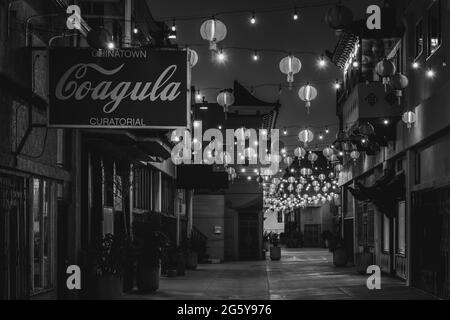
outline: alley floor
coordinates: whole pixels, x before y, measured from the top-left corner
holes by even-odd
[[[145,295],[134,294],[125,296],[126,299],[163,300],[167,299],[186,300],[202,300],[206,299],[221,300],[231,299],[236,300],[326,300],[355,299],[359,300],[370,299],[385,299],[389,300],[398,299],[404,300],[419,299],[433,299],[433,297],[417,289],[406,287],[402,281],[383,276],[381,283],[381,290],[368,290],[366,286],[367,277],[356,272],[354,268],[337,268],[333,266],[332,255],[328,250],[316,249],[284,249],[282,255],[282,260],[275,262],[269,260],[252,262],[242,262],[206,265],[199,265],[198,270],[188,271],[185,277],[167,278],[163,277],[160,282],[160,289],[153,294]]]

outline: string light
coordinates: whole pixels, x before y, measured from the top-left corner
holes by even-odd
[[[200,91],[197,91],[196,95],[196,99],[199,103],[202,99],[202,96]]]
[[[321,55],[318,62],[319,67],[322,68],[322,69],[326,67],[326,63],[325,59],[323,55]]]
[[[335,85],[334,83],[334,87],[336,90],[340,90],[341,89],[341,85],[339,81],[340,80],[336,80]]]
[[[433,69],[430,67],[429,67],[426,73],[427,77],[429,78],[433,78],[435,77],[435,73]]]
[[[259,55],[257,50],[255,50],[253,55],[253,59],[254,61],[258,61],[259,59]]]
[[[177,28],[176,29],[176,24],[174,19],[173,22],[171,29],[174,33],[175,32]]]
[[[137,26],[136,25],[133,29],[133,33],[136,34],[140,33],[139,32],[139,30]]]
[[[329,134],[330,131],[328,127],[325,128],[325,133],[328,134]]]
[[[353,65],[354,68],[358,68],[359,66],[359,62],[355,60],[352,65]]]
[[[283,135],[286,136],[288,135],[288,133],[287,129],[283,129]]]
[[[112,42],[108,42],[107,47],[109,50],[114,50],[115,48],[115,43],[111,41]]]
[[[252,17],[250,19],[250,23],[252,24],[256,24],[256,17],[255,13],[252,13]]]
[[[420,66],[420,64],[416,61],[412,63],[412,68],[414,69],[418,69]]]
[[[384,125],[389,125],[389,123],[390,123],[388,119],[384,119],[383,122]]]
[[[299,19],[299,15],[298,14],[297,8],[294,9],[293,20],[295,20],[295,21]]]
[[[220,49],[219,53],[218,54],[218,60],[222,62],[225,61],[225,55],[223,51],[223,49]]]

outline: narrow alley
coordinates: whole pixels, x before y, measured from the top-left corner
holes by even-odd
[[[382,289],[371,291],[367,289],[366,284],[367,277],[358,274],[354,268],[337,268],[333,266],[332,255],[328,250],[320,249],[283,249],[282,261],[262,261],[199,265],[197,270],[187,272],[185,277],[170,278],[162,277],[159,290],[149,295],[132,294],[125,297],[126,299],[149,300],[289,300],[340,300],[344,299],[369,300],[424,300],[433,299],[434,297],[420,290],[407,286],[402,281],[387,277],[382,278]]]

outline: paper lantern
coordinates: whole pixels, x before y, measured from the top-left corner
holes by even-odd
[[[199,59],[198,55],[196,51],[191,49],[188,49],[188,55],[189,63],[191,68],[195,67],[197,64]]]
[[[312,142],[314,139],[314,135],[312,131],[307,129],[303,130],[299,133],[299,140],[304,143],[305,148],[310,142]]]
[[[396,73],[393,77],[391,83],[392,81],[392,86],[394,87],[398,101],[398,105],[402,104],[401,103],[401,98],[403,95],[403,90],[407,88],[409,81],[407,77],[400,73]]]
[[[233,93],[229,91],[225,90],[225,91],[220,92],[217,98],[217,102],[221,107],[222,105],[225,114],[225,118],[227,118],[227,115],[229,107],[233,105],[235,101],[235,99]]]
[[[414,124],[417,120],[417,115],[412,111],[407,111],[409,112],[405,112],[402,117],[403,122],[407,124],[407,128],[410,129],[411,129]]]
[[[359,126],[359,132],[363,135],[367,136],[371,136],[375,134],[375,130],[372,124],[371,124],[367,122]]]
[[[302,63],[301,62],[297,57],[290,55],[281,60],[279,67],[281,72],[287,75],[287,81],[289,84],[289,89],[292,89],[292,84],[294,81],[294,75],[300,72],[302,67]]]
[[[342,30],[350,26],[353,21],[353,16],[352,12],[348,7],[341,5],[335,5],[328,10],[325,19],[327,25],[331,28],[338,31]]]
[[[338,172],[341,172],[344,168],[342,164],[338,164],[335,166],[335,170]]]
[[[328,147],[323,150],[323,154],[326,158],[330,158],[334,153],[333,149],[329,147]]]
[[[306,106],[308,113],[310,112],[311,102],[317,98],[317,89],[312,86],[309,84],[306,85],[301,87],[299,91],[299,96],[301,100],[306,102]]]
[[[219,20],[215,19],[211,19],[206,21],[201,25],[200,32],[203,39],[209,41],[209,48],[213,51],[217,51],[217,43],[224,40],[227,34],[227,29],[225,24]]]
[[[320,174],[318,178],[320,179],[318,180],[324,181],[326,179],[326,175],[322,173],[323,174]]]
[[[313,165],[318,159],[318,155],[315,153],[310,153],[308,157],[308,159]]]
[[[284,160],[285,164],[286,164],[290,167],[292,165],[293,161],[292,157],[286,157]]]
[[[297,157],[302,159],[304,158],[306,154],[306,150],[303,148],[299,147],[300,148],[296,148],[294,151],[295,156],[297,156]]]
[[[390,82],[391,77],[395,76],[396,71],[396,67],[392,61],[385,59],[384,59],[378,63],[375,68],[376,73],[382,78],[383,84],[385,87],[385,91],[387,91],[387,86]]]
[[[355,161],[358,160],[360,157],[360,153],[357,151],[355,150],[351,152],[350,155],[350,156],[353,160],[353,161],[357,162]]]

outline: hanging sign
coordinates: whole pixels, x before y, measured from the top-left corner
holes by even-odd
[[[63,128],[113,128],[136,129],[171,129],[188,127],[189,121],[190,99],[188,89],[190,85],[187,55],[187,51],[134,49],[101,50],[64,48],[54,48],[50,52],[49,126]]]

